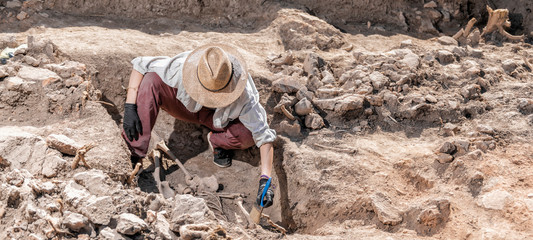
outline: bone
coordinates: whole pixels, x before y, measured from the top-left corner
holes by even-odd
[[[130,186],[133,182],[133,181],[137,175],[137,174],[140,170],[142,166],[142,164],[141,163],[137,163],[134,169],[130,174],[128,178],[127,182]]]
[[[264,217],[270,225],[280,232],[284,235],[285,235],[287,231],[286,230],[286,229],[275,223],[271,220],[269,216],[263,213],[262,212],[262,217]]]
[[[281,109],[284,115],[291,120],[295,120],[294,114],[293,116],[289,111],[288,113],[288,111],[285,106],[286,105],[281,105]]]
[[[243,198],[241,197],[237,197],[236,200],[236,202],[243,214],[247,220],[248,224],[246,227],[249,228],[251,228],[256,225],[255,224],[251,218],[249,213],[248,212],[243,206]]]
[[[186,179],[190,180],[194,179],[193,178],[189,172],[185,169],[183,165],[170,150],[167,146],[163,140],[156,145],[156,149],[158,149],[162,151],[172,159],[173,161],[177,163],[179,167],[184,173],[186,175]]]
[[[76,155],[73,162],[72,163],[71,167],[73,168],[71,169],[76,169],[80,161],[82,161],[82,162],[86,168],[90,169],[90,167],[85,160],[85,154],[96,145],[92,144],[93,143],[85,145],[84,146],[80,148],[76,151]]]

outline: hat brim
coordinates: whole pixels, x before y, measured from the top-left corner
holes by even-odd
[[[190,97],[202,106],[210,108],[221,108],[229,105],[240,97],[247,83],[248,75],[246,64],[243,58],[236,48],[225,44],[209,44],[198,47],[189,54],[184,63],[182,73],[182,82],[185,90]],[[198,63],[205,51],[211,47],[218,47],[224,50],[232,63],[233,72],[231,81],[229,83],[226,87],[216,92],[210,91],[203,87],[199,81],[197,69]]]

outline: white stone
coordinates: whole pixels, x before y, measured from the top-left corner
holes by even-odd
[[[404,63],[405,64],[411,69],[416,69],[418,66],[420,62],[419,56],[413,53],[408,53],[410,54],[406,54],[402,60],[400,62]]]
[[[112,229],[109,227],[105,227],[105,228],[101,230],[98,236],[98,239],[107,240],[125,240],[130,238],[126,238],[120,234],[114,229]]]
[[[408,40],[405,40],[400,43],[400,47],[402,47],[403,48],[412,46],[413,44],[411,39],[406,39]]]
[[[86,227],[89,223],[89,219],[81,214],[80,214],[68,211],[66,211],[64,215],[63,224],[68,228],[73,231],[78,232]]]
[[[78,207],[79,204],[90,196],[90,193],[82,186],[71,180],[71,181],[68,182],[63,191],[63,199],[74,207]]]
[[[49,178],[57,176],[59,171],[61,171],[66,166],[67,162],[63,159],[60,157],[56,155],[47,155],[43,164],[42,172],[42,175]]]
[[[91,170],[83,172],[76,173],[73,177],[76,181],[86,187],[90,193],[95,195],[102,196],[109,195],[113,189],[106,183],[107,176],[102,170],[92,169]]]
[[[116,208],[111,197],[107,196],[97,197],[93,195],[86,201],[86,205],[82,208],[81,212],[90,219],[92,223],[103,225],[108,225],[112,216],[115,212]]]
[[[161,238],[167,240],[176,239],[177,237],[170,229],[170,225],[165,216],[166,211],[162,211],[157,213],[156,218],[154,225],[153,225],[155,230]]]
[[[27,80],[41,82],[46,80],[52,82],[56,80],[59,80],[60,78],[56,73],[46,69],[27,66],[24,66],[19,70],[18,75],[19,77]]]
[[[148,225],[141,219],[137,216],[133,214],[129,213],[122,213],[117,220],[118,222],[116,229],[118,232],[124,234],[129,235],[133,235],[139,232],[148,228]]]
[[[525,202],[526,206],[530,212],[533,212],[533,199],[524,199],[524,204]]]
[[[483,207],[488,209],[501,210],[506,206],[506,204],[510,202],[513,198],[511,194],[504,190],[499,190],[499,189],[487,193],[482,196],[481,196],[480,200]]]
[[[12,0],[14,1],[7,1],[5,6],[8,8],[18,8],[22,6],[22,3],[21,2],[17,0]]]
[[[313,108],[312,104],[307,98],[303,98],[296,104],[295,105],[295,111],[298,115],[303,116],[304,116],[312,112]]]
[[[374,89],[378,90],[382,88],[388,81],[388,77],[377,71],[373,71],[369,76],[371,82]]]
[[[72,139],[64,135],[60,134],[49,134],[51,135],[47,136],[46,141],[49,147],[53,148],[65,154],[71,155],[74,156],[79,148],[83,146],[77,143]]]

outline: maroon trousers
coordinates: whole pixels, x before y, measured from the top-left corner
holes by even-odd
[[[231,122],[223,129],[213,127],[213,116],[215,111],[204,107],[199,112],[193,113],[187,110],[185,106],[176,98],[177,89],[169,86],[163,82],[159,76],[155,73],[150,72],[145,74],[138,91],[137,102],[137,109],[140,120],[142,124],[143,131],[137,140],[129,141],[123,130],[122,135],[126,142],[133,156],[144,157],[147,153],[153,127],[157,118],[160,108],[164,110],[176,119],[194,123],[198,123],[211,129],[213,133],[210,139],[211,144],[214,148],[233,149],[245,149],[254,145],[254,141],[251,132],[237,119]]]

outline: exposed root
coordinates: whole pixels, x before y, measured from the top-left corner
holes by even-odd
[[[514,41],[519,40],[523,40],[525,35],[515,36],[505,31],[504,27],[508,29],[511,25],[508,17],[509,13],[508,9],[498,9],[494,10],[487,5],[487,10],[489,14],[489,18],[486,27],[484,27],[481,36],[484,36],[497,30],[501,34],[505,37],[509,39]]]
[[[530,60],[526,57],[524,56],[522,57],[525,64],[531,73],[532,70],[533,72],[533,67],[529,61]]]
[[[285,105],[281,105],[281,109],[284,115],[291,120],[295,120],[295,117],[289,112],[288,111],[285,107]]]
[[[87,163],[85,159],[85,154],[91,149],[96,146],[92,143],[85,145],[77,150],[76,153],[75,157],[71,165],[72,169],[76,169],[80,161],[82,161],[82,162],[86,168],[90,169],[91,168]]]
[[[284,228],[277,224],[272,221],[269,216],[263,213],[262,212],[262,217],[264,217],[271,226],[284,235],[285,235],[287,231]]]
[[[127,184],[131,185],[133,182],[133,181],[137,175],[137,174],[140,170],[142,166],[141,162],[137,163],[135,167],[131,173],[130,174],[127,180]]]

